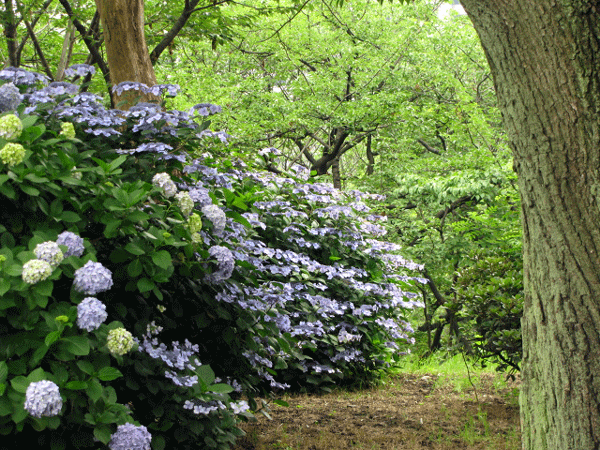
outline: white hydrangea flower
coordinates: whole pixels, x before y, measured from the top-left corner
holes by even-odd
[[[226,216],[224,212],[217,205],[211,204],[203,207],[202,212],[213,224],[213,233],[217,236],[221,236],[225,229],[226,221]]]
[[[78,257],[81,257],[84,251],[84,242],[83,238],[72,232],[68,231],[65,231],[58,235],[56,242],[59,245],[64,245],[69,249],[64,253],[64,257],[68,257],[74,255]]]
[[[0,160],[5,164],[9,166],[20,164],[23,160],[26,152],[24,147],[20,144],[16,143],[7,143],[0,151]]]
[[[13,140],[18,138],[21,134],[23,129],[23,125],[20,119],[14,114],[10,114],[0,117],[0,137],[1,137],[7,140]]]
[[[26,390],[26,399],[24,404],[24,408],[32,416],[37,418],[46,417],[51,417],[60,414],[62,406],[62,400],[58,387],[54,382],[47,380],[30,383]]]
[[[136,426],[130,423],[119,425],[116,432],[111,437],[111,441],[107,444],[111,450],[150,450],[151,442],[151,435],[145,426]]]
[[[81,303],[77,305],[77,324],[79,328],[90,332],[97,329],[107,319],[108,315],[106,312],[106,305],[96,298],[94,297],[85,297]]]
[[[38,259],[43,260],[49,263],[52,267],[56,267],[61,263],[64,258],[63,253],[56,242],[51,241],[47,241],[37,245],[34,250],[34,252]]]
[[[89,295],[93,295],[110,289],[113,285],[112,272],[106,268],[101,263],[88,261],[84,266],[76,270],[73,285],[76,291]]]
[[[129,352],[133,346],[134,342],[132,334],[124,328],[117,328],[109,331],[107,339],[107,345],[110,353],[117,355],[123,355]]]
[[[177,192],[177,188],[174,182],[170,178],[169,174],[164,172],[154,175],[152,180],[152,184],[162,189],[166,197],[170,197],[174,196]]]
[[[34,284],[44,280],[49,277],[52,273],[52,266],[46,261],[39,259],[34,259],[27,262],[23,265],[22,278],[26,283],[30,284]]]
[[[194,202],[191,197],[189,193],[185,191],[181,191],[176,194],[175,197],[178,201],[178,205],[185,216],[189,216],[192,212],[194,208]]]

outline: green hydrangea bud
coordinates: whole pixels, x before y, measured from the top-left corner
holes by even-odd
[[[79,180],[83,179],[82,178],[82,172],[74,169],[71,172],[71,176],[76,179]]]
[[[188,228],[192,236],[192,242],[200,242],[201,238],[198,233],[202,228],[202,219],[199,214],[193,213],[188,219]]]
[[[182,191],[176,194],[175,196],[178,201],[178,205],[185,216],[189,216],[194,208],[194,202],[190,196],[188,192]]]
[[[69,122],[65,122],[61,123],[61,130],[60,135],[68,139],[72,139],[75,138],[76,134],[73,124]]]
[[[34,259],[27,262],[23,265],[22,278],[26,283],[30,284],[34,284],[40,281],[44,280],[50,276],[52,272],[52,268],[50,264],[46,261],[39,259]]]
[[[110,352],[115,355],[123,355],[129,352],[132,348],[134,343],[132,334],[124,328],[117,328],[109,331],[107,339],[107,346]]]
[[[7,143],[0,151],[0,158],[5,165],[11,166],[19,164],[23,161],[25,154],[25,148],[21,144],[13,143]]]
[[[0,137],[1,137],[7,140],[12,140],[16,139],[20,136],[23,129],[23,125],[20,119],[16,115],[12,114],[9,114],[4,116],[0,117]]]

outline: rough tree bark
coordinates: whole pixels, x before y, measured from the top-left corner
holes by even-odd
[[[157,84],[154,70],[150,58],[145,38],[144,25],[144,0],[95,0],[103,28],[107,59],[110,73],[111,84],[116,85],[125,81],[133,81],[143,83],[149,86]],[[113,101],[116,107],[122,109],[127,109],[139,101],[150,102],[159,102],[159,98],[150,94],[144,94],[134,91],[125,91],[121,96],[113,95]]]
[[[524,349],[521,418],[524,450],[596,450],[600,448],[600,115],[600,2],[596,0],[461,0],[479,35],[491,67],[505,126],[514,155],[514,166],[518,176],[521,195],[524,248],[525,305],[522,324]]]

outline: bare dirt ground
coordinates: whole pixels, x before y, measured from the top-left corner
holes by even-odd
[[[483,373],[472,377],[472,384],[466,376],[452,379],[444,375],[401,374],[392,377],[383,385],[373,389],[351,392],[341,391],[323,395],[295,395],[282,397],[290,406],[270,405],[272,420],[262,417],[256,422],[243,425],[247,435],[239,440],[235,450],[335,450],[343,449],[406,450],[424,449],[439,450],[453,449],[484,450],[517,450],[521,447],[518,402],[518,381],[505,381],[501,375]]]

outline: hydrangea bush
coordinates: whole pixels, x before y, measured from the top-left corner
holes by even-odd
[[[0,98],[11,123],[19,132],[0,135],[0,148],[18,144],[25,150],[20,157],[7,157],[0,165],[0,348],[0,432],[24,443],[50,448],[228,449],[241,432],[236,425],[261,409],[254,398],[284,389],[327,388],[334,383],[362,383],[372,381],[405,351],[412,338],[403,312],[420,304],[410,287],[425,280],[414,276],[419,267],[398,255],[396,246],[377,240],[384,233],[377,216],[368,216],[370,196],[359,192],[340,193],[328,185],[302,180],[300,166],[288,177],[260,171],[254,161],[259,155],[237,154],[228,134],[208,131],[208,117],[221,109],[205,102],[187,111],[168,111],[155,104],[139,104],[127,111],[107,110],[95,94],[81,93],[70,83],[48,83],[43,75],[11,68],[0,71]],[[138,87],[171,96],[178,90],[170,85]],[[136,83],[124,83],[115,89],[136,89]]]

